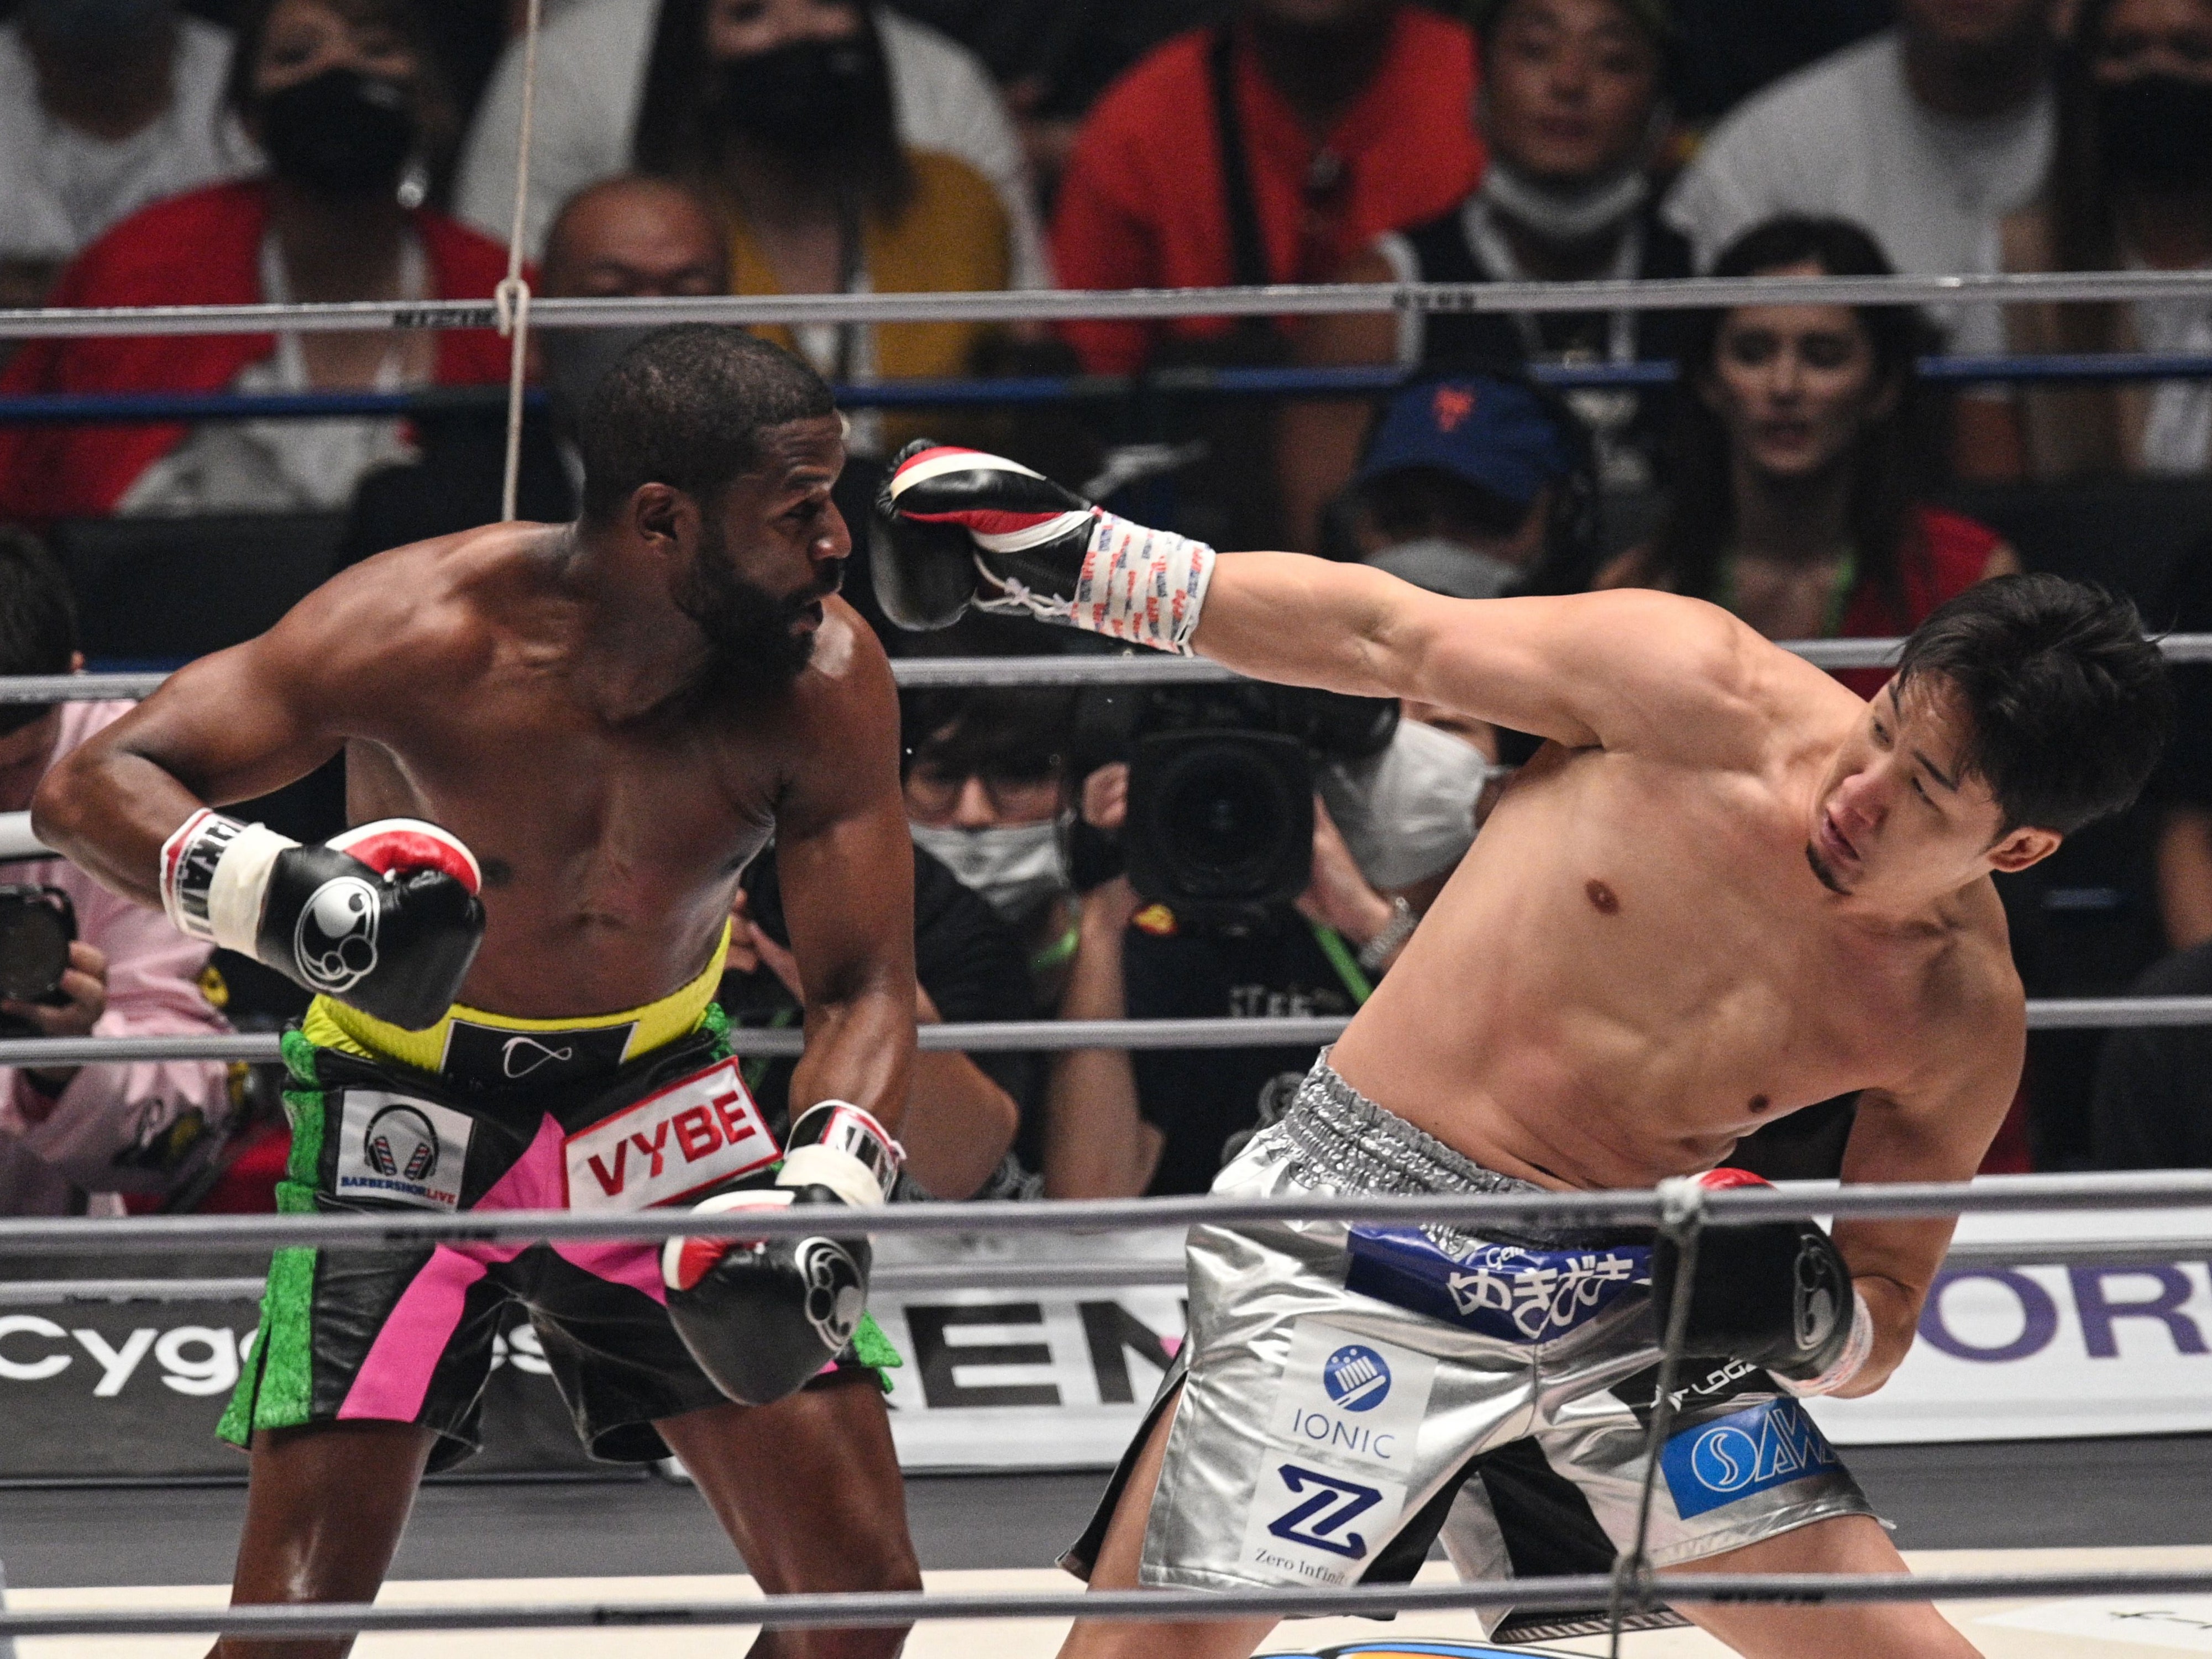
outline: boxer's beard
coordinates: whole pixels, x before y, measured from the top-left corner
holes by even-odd
[[[842,562],[829,569],[823,580],[782,599],[739,575],[730,565],[725,541],[717,527],[707,526],[698,553],[673,597],[678,608],[700,629],[709,646],[709,661],[702,674],[702,690],[739,695],[778,691],[789,685],[811,660],[815,634],[793,629],[808,608],[837,590]]]

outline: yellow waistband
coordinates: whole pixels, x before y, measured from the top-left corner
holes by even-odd
[[[325,996],[315,997],[301,1023],[302,1032],[313,1043],[374,1059],[389,1060],[427,1072],[443,1072],[455,1022],[497,1030],[532,1034],[601,1030],[626,1024],[633,1025],[620,1058],[627,1060],[689,1034],[697,1027],[720,983],[729,937],[727,924],[701,973],[677,991],[642,1006],[611,1014],[528,1019],[454,1004],[434,1026],[407,1031]]]

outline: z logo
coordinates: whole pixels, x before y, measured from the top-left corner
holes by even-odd
[[[1343,1533],[1341,1538],[1335,1536],[1347,1523],[1378,1504],[1382,1494],[1372,1487],[1288,1464],[1279,1465],[1279,1474],[1290,1492],[1296,1494],[1312,1492],[1302,1504],[1268,1524],[1267,1531],[1278,1537],[1354,1559],[1363,1559],[1368,1552],[1364,1538],[1357,1533]]]

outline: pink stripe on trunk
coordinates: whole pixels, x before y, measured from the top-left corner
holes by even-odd
[[[413,1421],[418,1417],[434,1370],[460,1322],[468,1290],[486,1274],[485,1264],[441,1246],[411,1281],[384,1322],[337,1414],[338,1418]]]

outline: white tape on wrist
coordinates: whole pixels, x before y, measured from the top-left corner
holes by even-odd
[[[1189,641],[1195,629],[1217,555],[1212,547],[1173,532],[1149,528],[1100,510],[1070,607],[1069,620],[1079,628],[1178,654],[1192,654]]]
[[[1802,1380],[1777,1376],[1777,1381],[1791,1395],[1802,1398],[1829,1395],[1850,1383],[1865,1366],[1872,1350],[1874,1334],[1870,1310],[1863,1293],[1854,1286],[1851,1325],[1844,1351],[1832,1365],[1814,1378]]]
[[[258,823],[246,823],[204,808],[185,821],[165,842],[161,853],[161,890],[165,912],[181,933],[258,958],[257,942],[270,874],[278,854],[300,844]]]
[[[857,1157],[834,1147],[817,1144],[799,1147],[788,1153],[776,1178],[779,1188],[793,1188],[814,1185],[828,1188],[848,1204],[859,1206],[876,1206],[884,1202],[884,1188],[876,1176]]]

